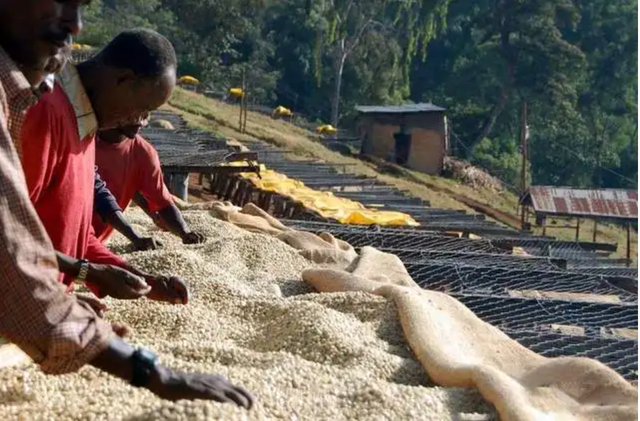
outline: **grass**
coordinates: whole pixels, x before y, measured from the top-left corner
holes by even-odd
[[[239,119],[239,108],[195,93],[177,88],[166,108],[179,112],[193,126],[230,138],[240,140],[260,140],[280,147],[291,152],[290,157],[294,159],[314,158],[333,164],[348,164],[344,171],[353,174],[374,177],[411,195],[429,201],[433,207],[479,211],[504,224],[516,227],[519,219],[517,212],[518,196],[506,191],[497,192],[487,188],[474,188],[449,179],[425,174],[377,161],[370,162],[342,155],[328,149],[320,143],[314,140],[314,135],[308,131],[281,120],[274,120],[260,113],[248,112],[246,134],[242,134],[238,131]],[[598,242],[617,243],[619,247],[615,257],[626,257],[626,230],[615,225],[599,223],[598,228]],[[560,228],[566,225],[568,221],[551,219],[548,222],[547,234],[556,238],[571,241],[575,240],[575,230]],[[582,221],[580,241],[592,241],[593,222]],[[632,240],[631,255],[633,260],[637,264],[638,250],[638,237],[636,232],[632,230]],[[543,229],[535,227],[534,231],[540,235]],[[571,225],[575,225],[575,221],[569,221]]]

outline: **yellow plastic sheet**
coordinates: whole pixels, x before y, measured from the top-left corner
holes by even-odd
[[[237,98],[244,97],[244,92],[242,88],[238,87],[234,88],[230,88],[228,91],[230,96]]]
[[[292,111],[289,109],[283,106],[279,106],[275,108],[273,112],[274,115],[283,116],[290,116],[292,115]]]
[[[191,85],[195,85],[199,84],[199,80],[194,77],[186,75],[179,78],[179,81],[184,84]]]
[[[93,47],[89,45],[76,43],[73,43],[72,46],[72,51],[89,51],[93,50]]]
[[[261,179],[254,173],[241,174],[245,178],[251,180],[257,187],[263,190],[275,192],[291,198],[302,203],[307,208],[318,212],[321,216],[334,219],[345,224],[355,224],[370,225],[375,224],[383,226],[419,226],[416,221],[408,215],[400,212],[369,209],[360,203],[347,199],[336,197],[330,192],[313,190],[300,181],[290,178],[283,174],[268,169],[261,164]]]
[[[316,128],[317,133],[326,134],[332,135],[337,133],[337,129],[330,124],[325,124],[327,125],[322,125]]]

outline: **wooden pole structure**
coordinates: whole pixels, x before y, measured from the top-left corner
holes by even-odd
[[[631,266],[631,260],[630,262],[631,256],[631,223],[627,223],[626,227],[627,233],[627,266]]]
[[[576,233],[576,242],[580,241],[579,240],[580,228],[580,223],[581,219],[579,218],[577,218]]]
[[[521,122],[520,137],[522,153],[521,187],[521,198],[524,198],[527,190],[527,161],[528,157],[527,136],[527,104],[523,100],[521,110]],[[525,230],[526,216],[526,207],[523,202],[522,206],[521,229]]]
[[[245,86],[244,107],[244,112],[242,132],[244,135],[246,132],[247,121],[248,111],[248,83],[246,83]]]
[[[597,218],[595,219],[594,220],[593,237],[593,242],[595,243],[597,240],[597,232],[598,222]]]
[[[243,129],[244,117],[245,107],[244,107],[246,95],[246,73],[244,68],[243,67],[242,74],[242,89],[240,105],[239,127],[239,131],[240,133],[244,133]]]

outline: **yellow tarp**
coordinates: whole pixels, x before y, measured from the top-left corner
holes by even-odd
[[[229,88],[228,90],[228,94],[232,97],[237,98],[244,97],[244,92],[242,88],[238,87],[234,88]]]
[[[76,43],[73,43],[72,46],[72,51],[89,51],[93,50],[93,47],[89,45]]]
[[[419,226],[416,221],[408,215],[400,212],[369,209],[360,203],[348,199],[336,197],[330,192],[313,190],[300,181],[293,179],[269,169],[261,165],[261,179],[254,173],[241,174],[245,179],[250,179],[257,187],[266,191],[272,191],[291,198],[302,203],[306,208],[316,211],[323,217],[335,219],[341,223],[370,225],[375,224],[383,226]]]
[[[199,84],[199,80],[194,77],[190,76],[186,75],[188,76],[183,76],[179,78],[179,82],[183,84],[191,85],[195,85]]]
[[[337,133],[337,129],[331,125],[329,124],[325,125],[322,125],[318,127],[317,127],[316,131],[319,133],[324,134],[335,134]]]
[[[283,106],[279,106],[275,108],[273,112],[274,115],[283,116],[290,116],[293,114],[291,110]]]

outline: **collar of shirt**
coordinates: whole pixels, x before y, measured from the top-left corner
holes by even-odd
[[[37,97],[33,94],[32,87],[26,78],[15,63],[0,46],[0,81],[6,94],[7,100],[10,105],[11,111],[16,112],[24,111],[37,102]]]
[[[51,93],[53,91],[55,83],[55,74],[48,74],[43,81],[37,88],[33,88],[34,93],[38,99],[43,95],[47,93]]]
[[[64,68],[57,77],[58,82],[66,94],[73,107],[76,116],[79,138],[81,142],[87,135],[95,133],[98,128],[98,122],[90,101],[76,68],[73,64],[67,63]]]

